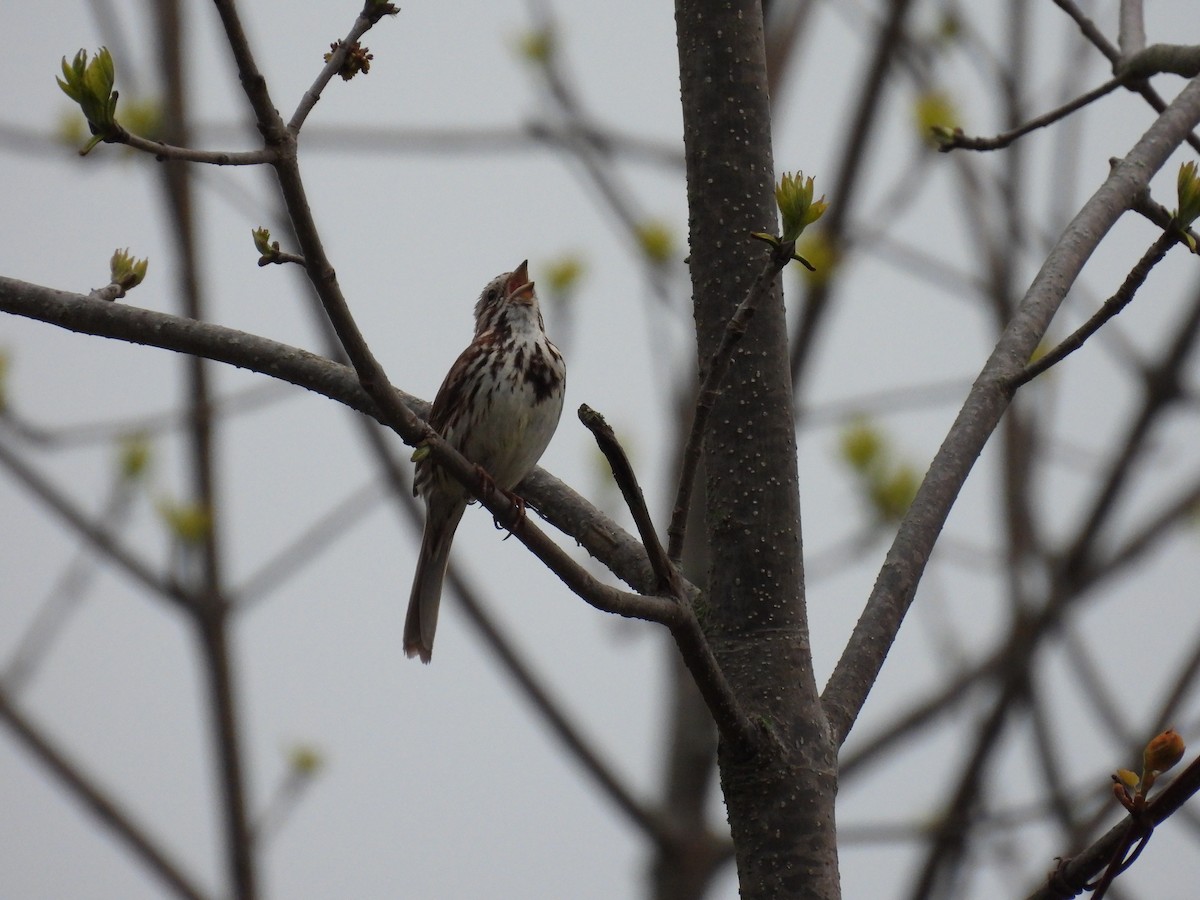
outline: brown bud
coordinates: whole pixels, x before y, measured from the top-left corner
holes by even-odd
[[[1183,757],[1186,747],[1180,735],[1173,729],[1169,729],[1155,736],[1146,746],[1143,755],[1143,769],[1145,774],[1157,774],[1167,771],[1178,763]]]

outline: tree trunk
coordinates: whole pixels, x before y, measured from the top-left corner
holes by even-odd
[[[782,294],[777,286],[757,310],[738,348],[721,397],[714,408],[705,446],[705,518],[710,561],[703,624],[725,674],[747,712],[765,724],[775,740],[754,755],[738,757],[721,748],[720,774],[735,844],[742,898],[836,898],[840,895],[835,840],[836,754],[818,701],[805,614],[795,436]],[[731,315],[762,266],[764,246],[748,238],[750,231],[777,232],[769,107],[760,5],[756,0],[676,0],[690,219],[690,254],[699,359],[705,368]]]

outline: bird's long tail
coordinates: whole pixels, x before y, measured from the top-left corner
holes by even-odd
[[[431,504],[428,510],[405,622],[403,639],[404,653],[409,657],[419,656],[423,663],[430,662],[439,611],[442,587],[454,534],[465,509],[465,504],[455,504],[453,509],[438,510],[439,504]]]

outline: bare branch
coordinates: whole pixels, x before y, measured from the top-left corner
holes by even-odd
[[[658,591],[674,596],[683,597],[682,585],[678,571],[664,552],[656,533],[640,487],[627,457],[611,428],[600,414],[585,404],[578,409],[579,419],[593,434],[601,451],[609,463],[616,482],[634,519],[656,577]]]
[[[1009,404],[1011,396],[1005,384],[1033,353],[1068,289],[1103,236],[1146,187],[1150,178],[1200,120],[1200,82],[1192,82],[1177,96],[1166,113],[1159,117],[1073,220],[1051,252],[976,381],[960,413],[937,454],[898,533],[850,641],[827,684],[823,698],[837,742],[844,741],[867,696],[913,598],[923,570],[947,516],[973,464]]]
[[[1042,115],[1030,120],[1019,127],[990,138],[969,137],[956,130],[954,135],[938,143],[938,151],[949,152],[956,149],[966,149],[980,151],[990,151],[1008,147],[1018,139],[1031,132],[1055,123],[1110,93],[1127,81],[1126,77],[1115,77],[1101,85],[1065,104]]]
[[[191,596],[178,585],[154,572],[152,568],[123,547],[102,525],[91,520],[54,487],[50,481],[39,474],[3,441],[0,441],[0,465],[6,468],[49,509],[53,511],[100,554],[120,567],[132,578],[156,595],[186,609],[192,602]]]
[[[120,144],[153,155],[158,161],[173,160],[222,166],[251,166],[272,164],[277,157],[277,153],[270,149],[246,151],[229,151],[203,150],[177,146],[160,141],[147,139],[123,130],[117,138],[109,142]]]
[[[1146,40],[1142,0],[1120,0],[1118,43],[1122,56],[1127,58],[1139,53],[1145,48]]]
[[[1010,389],[1014,390],[1029,382],[1063,360],[1079,348],[1106,323],[1122,311],[1134,298],[1151,271],[1181,238],[1172,231],[1167,231],[1160,235],[1129,272],[1118,291],[1104,302],[1100,308],[1083,324],[1051,350],[1035,361],[1029,364],[1009,382]]]
[[[207,900],[206,895],[184,871],[177,861],[171,859],[133,819],[131,814],[105,793],[72,761],[43,734],[10,701],[5,690],[0,686],[0,718],[33,756],[52,773],[61,784],[124,843],[175,896],[191,900]]]
[[[341,69],[347,57],[363,35],[373,27],[379,17],[369,17],[364,10],[357,18],[347,35],[330,55],[329,60],[319,74],[313,84],[305,93],[287,125],[289,131],[294,135],[299,133],[307,117],[315,106],[328,83]]]

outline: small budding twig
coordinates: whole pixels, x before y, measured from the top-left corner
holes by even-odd
[[[1133,267],[1116,293],[1106,300],[1098,310],[1083,324],[1051,350],[1010,379],[1007,386],[1010,391],[1014,391],[1054,366],[1078,349],[1106,323],[1117,315],[1131,302],[1151,271],[1165,256],[1172,246],[1180,240],[1179,233],[1173,229],[1169,229],[1159,236]]]
[[[1115,797],[1129,813],[1129,818],[1116,825],[1089,847],[1074,857],[1062,858],[1043,886],[1029,895],[1026,900],[1060,900],[1076,896],[1085,891],[1093,891],[1096,900],[1104,897],[1113,881],[1137,859],[1156,827],[1172,815],[1200,790],[1200,759],[1196,759],[1169,784],[1149,800],[1147,794],[1158,778],[1182,758],[1185,748],[1178,734],[1171,728],[1147,743],[1143,758],[1143,772],[1140,778],[1132,772],[1118,771],[1113,777]]]
[[[948,152],[958,149],[989,151],[1006,148],[1028,133],[1055,123],[1129,82],[1129,76],[1117,76],[1061,106],[1031,120],[1016,128],[990,138],[968,137],[959,128],[945,134],[940,128],[934,130],[939,152]]]

